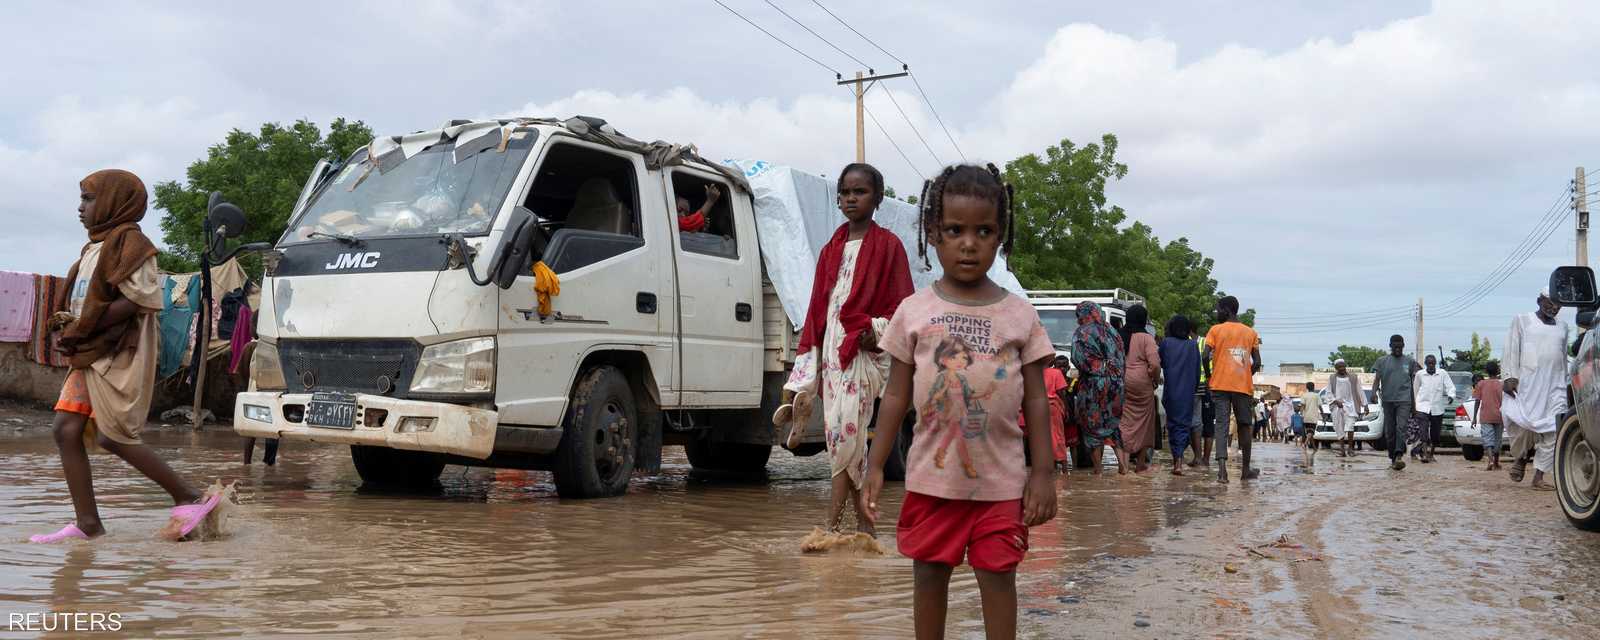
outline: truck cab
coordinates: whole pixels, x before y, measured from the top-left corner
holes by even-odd
[[[1077,305],[1085,301],[1091,301],[1100,305],[1107,321],[1116,329],[1122,329],[1128,307],[1145,304],[1145,298],[1123,288],[1094,290],[1032,290],[1027,292],[1027,298],[1034,306],[1058,354],[1070,357],[1072,339],[1078,325],[1076,314]],[[1154,336],[1157,332],[1153,326],[1148,329]]]
[[[1600,304],[1593,273],[1587,266],[1558,267],[1550,277],[1548,289],[1554,302],[1564,307],[1577,308],[1576,319],[1580,334],[1570,353],[1568,396],[1569,414],[1562,417],[1556,435],[1556,451],[1553,477],[1559,504],[1570,523],[1579,528],[1591,531],[1600,531],[1600,341],[1593,330]]]
[[[302,192],[286,231],[264,263],[258,344],[251,361],[250,389],[236,397],[235,430],[242,435],[349,444],[357,470],[367,483],[431,486],[446,463],[551,470],[562,497],[602,497],[625,493],[633,469],[658,470],[662,445],[682,443],[695,467],[746,471],[763,469],[775,438],[769,418],[792,357],[793,327],[765,284],[749,187],[738,172],[701,160],[690,147],[634,141],[598,118],[528,119],[453,121],[440,129],[378,139],[340,163],[319,163]],[[705,230],[680,232],[674,202],[680,196],[702,207],[707,184],[722,191]]]

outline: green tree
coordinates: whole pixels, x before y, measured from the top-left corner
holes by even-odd
[[[1129,224],[1126,210],[1109,202],[1104,191],[1108,183],[1125,177],[1129,168],[1116,160],[1117,137],[1106,133],[1097,144],[1078,146],[1068,139],[1046,149],[1043,154],[1027,154],[1007,164],[1004,170],[1015,191],[1015,247],[1009,263],[1023,286],[1032,289],[1091,289],[1124,288],[1146,296],[1152,322],[1160,326],[1173,314],[1183,314],[1198,325],[1210,325],[1217,297],[1224,295],[1211,273],[1214,263],[1181,238],[1163,244],[1148,225],[1136,221]],[[1239,314],[1242,322],[1253,325],[1255,310],[1246,308]]]
[[[1451,349],[1451,354],[1442,365],[1446,370],[1467,371],[1482,374],[1486,373],[1485,367],[1492,357],[1492,348],[1489,340],[1474,332],[1471,336],[1469,346],[1467,350]]]
[[[275,242],[285,230],[291,210],[316,162],[321,159],[340,160],[371,141],[374,133],[363,122],[334,119],[325,137],[316,124],[302,119],[286,127],[276,123],[264,123],[257,134],[236,129],[229,132],[223,142],[209,148],[206,157],[191,164],[186,171],[187,182],[168,181],[154,185],[155,206],[164,212],[160,223],[168,250],[158,258],[162,268],[176,273],[198,270],[198,257],[204,246],[203,224],[209,192],[218,191],[245,211],[249,223],[241,240],[245,242]]]
[[[1329,354],[1328,361],[1330,366],[1339,359],[1345,360],[1348,367],[1365,369],[1371,371],[1376,361],[1386,353],[1384,350],[1372,347],[1353,345],[1339,345],[1335,350]]]

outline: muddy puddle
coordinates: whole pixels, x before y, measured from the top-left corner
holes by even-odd
[[[68,523],[71,511],[48,429],[22,429],[0,434],[0,612],[118,612],[126,636],[197,637],[315,634],[321,636],[902,638],[910,634],[911,562],[894,553],[892,525],[882,529],[889,555],[801,554],[798,543],[819,523],[827,501],[827,461],[775,452],[767,482],[697,476],[673,447],[661,475],[636,478],[625,499],[560,501],[546,473],[448,467],[437,495],[405,495],[363,490],[345,448],[286,442],[275,467],[239,465],[239,439],[216,427],[200,434],[151,429],[146,439],[191,480],[239,479],[241,507],[233,516],[234,534],[225,540],[177,544],[155,540],[168,505],[159,489],[106,453],[91,457],[107,536],[93,542],[37,547],[24,539]],[[1424,596],[1415,575],[1428,569],[1423,557],[1400,555],[1384,537],[1398,535],[1439,546],[1504,544],[1471,535],[1474,519],[1442,515],[1419,521],[1397,507],[1368,518],[1358,468],[1299,474],[1287,447],[1260,453],[1269,476],[1249,487],[1216,485],[1208,476],[1090,476],[1080,471],[1062,479],[1059,520],[1033,530],[1029,557],[1018,574],[1023,637],[1183,637],[1232,635],[1212,626],[1230,620],[1266,637],[1318,636],[1319,622],[1302,604],[1319,588],[1345,595],[1355,628],[1385,636],[1388,629],[1425,629],[1423,607],[1442,607],[1463,624],[1511,620],[1486,607]],[[1596,548],[1555,547],[1507,556],[1507,561],[1570,565],[1568,569],[1544,567],[1534,576],[1571,585],[1529,591],[1539,603],[1524,603],[1495,586],[1504,581],[1467,556],[1461,569],[1479,577],[1486,592],[1466,581],[1431,590],[1473,603],[1488,598],[1524,613],[1564,609],[1552,596],[1593,585]],[[1374,575],[1295,578],[1291,568],[1244,565],[1240,574],[1223,576],[1220,567],[1244,540],[1278,535],[1278,528],[1312,537],[1324,554],[1366,558]],[[969,569],[961,569],[951,588],[950,637],[982,637],[977,585]],[[1320,497],[1351,501],[1304,528],[1296,522]],[[890,518],[897,514],[903,490],[892,483],[882,501]],[[1240,606],[1225,611],[1210,604],[1224,597]]]

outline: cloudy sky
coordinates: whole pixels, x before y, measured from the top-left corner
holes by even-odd
[[[1390,333],[1415,334],[1407,306],[1426,299],[1428,349],[1459,347],[1475,329],[1501,345],[1510,314],[1528,310],[1552,267],[1573,260],[1571,221],[1560,215],[1575,165],[1600,166],[1600,2],[1230,2],[826,2],[821,3],[911,67],[968,159],[1002,162],[1067,138],[1084,143],[1115,132],[1130,175],[1111,188],[1111,198],[1166,239],[1185,237],[1216,262],[1217,279],[1259,313],[1267,362],[1319,360],[1337,343],[1383,344]],[[131,169],[150,182],[182,178],[184,168],[233,128],[254,129],[266,121],[361,119],[386,134],[432,127],[450,118],[509,114],[602,116],[635,137],[696,142],[708,157],[755,157],[830,175],[853,157],[853,113],[849,96],[823,68],[785,48],[710,0],[597,2],[374,2],[199,5],[195,3],[20,3],[7,8],[11,29],[0,48],[0,269],[62,273],[83,239],[74,216],[77,180],[95,168]],[[908,164],[869,120],[868,154],[901,193],[916,192],[922,175],[960,158],[912,84],[885,83],[908,118],[878,89],[868,106],[909,158]],[[849,73],[859,66],[761,0],[723,0],[728,6],[834,69]],[[807,0],[772,1],[836,45],[880,71],[897,64]],[[153,214],[146,231],[160,236]]]

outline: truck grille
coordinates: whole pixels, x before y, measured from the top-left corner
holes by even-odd
[[[412,340],[281,340],[279,347],[286,385],[290,392],[339,391],[401,397],[409,387],[410,381],[415,372],[420,354],[420,346]]]

